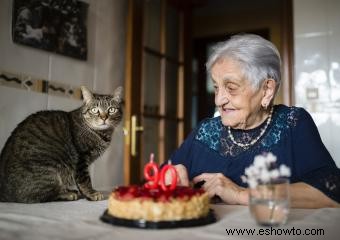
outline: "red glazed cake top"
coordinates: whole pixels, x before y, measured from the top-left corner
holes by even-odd
[[[172,191],[163,191],[160,187],[156,189],[148,189],[143,186],[132,185],[130,186],[122,186],[118,187],[114,190],[113,194],[115,194],[116,198],[122,200],[130,200],[138,198],[143,199],[152,199],[158,202],[166,202],[173,198],[188,200],[193,196],[203,194],[205,191],[202,189],[195,189],[190,187],[178,186]]]

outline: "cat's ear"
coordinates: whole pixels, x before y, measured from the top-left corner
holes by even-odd
[[[87,87],[83,86],[79,87],[81,88],[83,99],[86,104],[87,104],[94,98],[92,93],[91,92]]]
[[[121,101],[122,103],[123,88],[124,87],[120,86],[116,88],[113,95],[113,100],[120,103]]]

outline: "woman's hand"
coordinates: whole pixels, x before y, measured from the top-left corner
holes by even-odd
[[[194,184],[202,181],[206,181],[205,182],[202,187],[208,193],[211,198],[216,195],[220,197],[225,203],[230,204],[239,204],[248,205],[248,194],[247,189],[241,187],[236,184],[228,178],[221,173],[204,173],[197,176],[193,179]]]
[[[175,170],[176,168],[177,176],[177,185],[184,186],[189,186],[189,180],[187,170],[185,166],[181,164],[177,164],[179,165],[174,165]],[[170,171],[167,171],[166,175],[165,176],[165,182],[166,184],[170,184],[171,182],[171,176]]]

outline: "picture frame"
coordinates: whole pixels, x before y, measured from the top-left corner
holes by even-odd
[[[13,0],[12,23],[12,38],[14,43],[28,46],[60,54],[82,60],[87,60],[87,15],[89,4],[78,0]]]

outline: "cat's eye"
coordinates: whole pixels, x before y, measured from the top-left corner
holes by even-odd
[[[91,108],[90,111],[93,115],[94,114],[98,115],[99,113],[99,108],[97,107],[93,107],[95,108]]]
[[[108,109],[108,113],[111,115],[117,112],[119,110],[117,108],[111,107]]]

